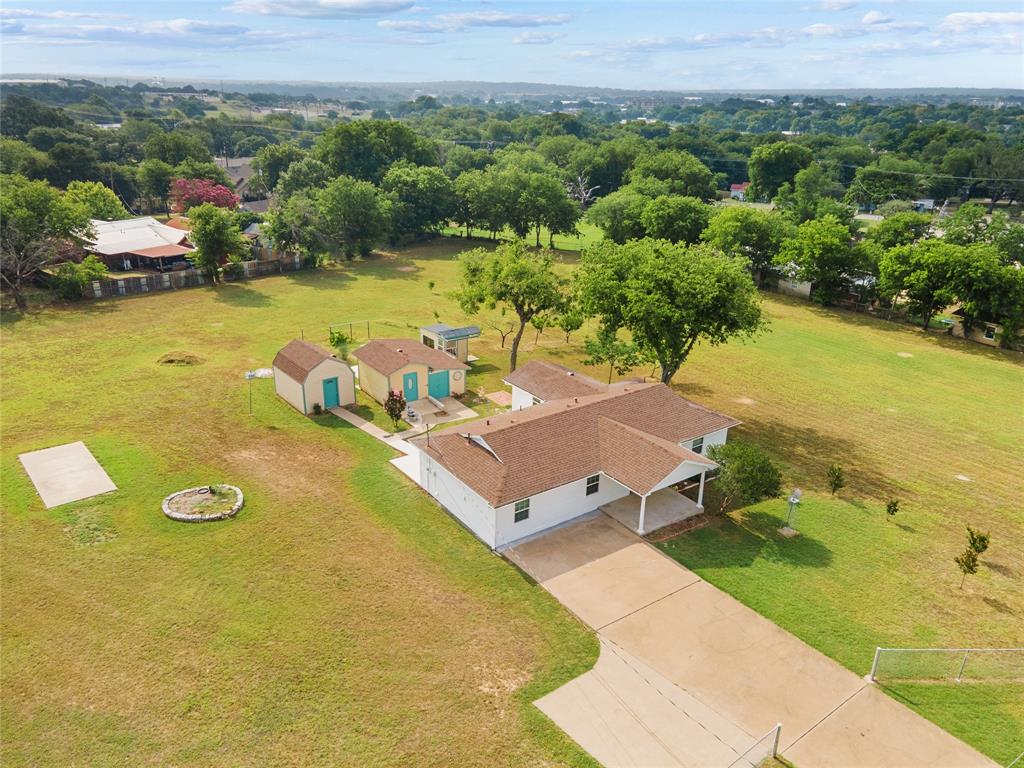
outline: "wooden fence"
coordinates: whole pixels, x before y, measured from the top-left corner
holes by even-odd
[[[115,273],[110,277],[92,281],[85,293],[85,298],[100,298],[142,294],[167,290],[195,287],[209,283],[209,279],[194,268],[180,271],[157,273],[149,275],[117,278]],[[274,258],[240,262],[239,267],[240,273],[232,274],[225,272],[224,279],[228,281],[301,270],[306,266],[303,258],[297,253],[267,253]]]

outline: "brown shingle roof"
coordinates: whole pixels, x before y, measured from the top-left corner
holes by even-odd
[[[273,362],[273,367],[278,368],[291,378],[299,382],[304,382],[310,371],[325,359],[333,357],[330,352],[318,346],[300,339],[295,339],[279,351]]]
[[[507,384],[517,387],[542,400],[550,400],[595,394],[607,390],[607,385],[559,364],[543,360],[531,360],[508,375],[504,380]]]
[[[410,339],[376,339],[356,349],[352,354],[360,362],[381,373],[387,375],[396,371],[411,363],[425,365],[430,368],[440,370],[468,370],[469,366],[443,351],[430,348],[418,341]]]
[[[507,504],[603,471],[638,493],[645,493],[683,461],[709,461],[677,444],[740,423],[736,420],[675,395],[665,384],[625,384],[596,395],[551,401],[525,409],[453,427],[430,436],[428,447],[425,437],[411,441],[496,507]]]

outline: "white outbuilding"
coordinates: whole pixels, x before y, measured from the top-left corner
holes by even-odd
[[[325,409],[355,403],[355,378],[352,370],[346,363],[319,346],[296,338],[278,352],[273,362],[274,381],[277,394],[302,413],[309,414],[314,411],[314,406],[318,404]]]

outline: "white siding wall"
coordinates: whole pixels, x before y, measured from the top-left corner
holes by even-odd
[[[518,410],[529,407],[533,404],[533,395],[518,387],[514,386],[512,388],[512,410]]]
[[[530,498],[530,511],[528,519],[518,523],[514,522],[514,503],[496,508],[496,544],[491,546],[499,547],[578,517],[614,500],[627,496],[631,492],[624,486],[602,474],[598,493],[586,496],[586,478],[538,494]]]
[[[479,495],[425,453],[420,452],[420,485],[438,501],[447,511],[458,519],[478,537],[492,549],[496,547],[494,509]]]
[[[324,405],[323,386],[323,381],[329,378],[338,377],[339,405],[347,405],[354,402],[354,378],[351,368],[341,360],[335,359],[326,359],[316,366],[308,375],[305,384],[306,403],[311,413],[314,402]]]
[[[707,450],[710,446],[723,444],[727,441],[728,427],[708,434],[704,436],[704,441],[701,455],[707,456]],[[682,444],[686,447],[692,448],[692,441],[687,441]]]
[[[275,366],[274,371],[275,390],[279,396],[294,407],[300,412],[305,413],[303,398],[303,389],[301,384],[290,377]],[[311,402],[309,406],[311,409]]]

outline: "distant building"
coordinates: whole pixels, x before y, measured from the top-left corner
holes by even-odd
[[[742,201],[746,200],[746,192],[750,184],[749,180],[744,182],[730,185],[730,198]]]
[[[84,247],[87,252],[97,255],[110,270],[128,270],[140,268],[162,271],[187,268],[188,263],[187,257],[194,249],[188,241],[189,230],[182,228],[182,219],[176,220],[174,227],[164,224],[151,217],[139,217],[130,219],[111,221],[91,220],[92,236]]]
[[[914,211],[921,213],[930,212],[935,210],[935,199],[920,199],[913,201]]]

